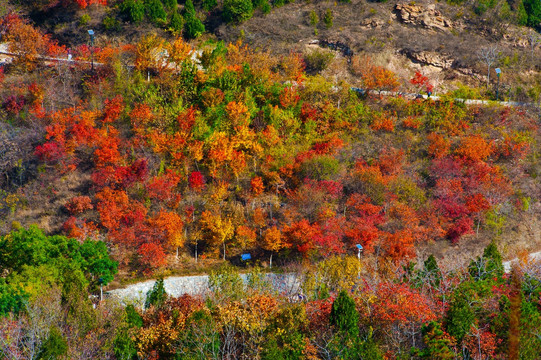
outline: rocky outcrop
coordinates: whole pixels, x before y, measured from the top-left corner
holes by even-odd
[[[363,20],[362,20],[360,24],[362,28],[369,29],[380,27],[385,23],[382,21],[377,19],[371,18],[367,18]]]
[[[405,3],[399,3],[395,5],[395,11],[399,20],[403,23],[421,26],[432,29],[445,30],[453,27],[453,23],[448,19],[442,16],[441,12],[435,9],[434,5],[431,5],[426,8],[419,5],[412,5]]]
[[[409,49],[405,49],[400,52],[405,55],[410,59],[415,62],[419,63],[423,65],[427,65],[445,69],[451,68],[453,64],[454,60],[444,55],[433,52],[423,51],[416,51]]]

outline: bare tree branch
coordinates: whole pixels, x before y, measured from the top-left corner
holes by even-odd
[[[480,49],[477,53],[478,59],[486,65],[487,65],[487,90],[488,90],[490,82],[490,69],[493,64],[497,61],[499,55],[498,52],[498,48],[495,46],[487,46],[489,47],[484,47]]]

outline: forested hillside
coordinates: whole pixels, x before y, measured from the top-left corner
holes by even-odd
[[[189,30],[157,34],[142,24],[162,2],[123,1],[117,9],[146,6],[137,41],[68,43],[28,19],[65,6],[65,16],[88,7],[98,12],[112,4],[80,2],[76,4],[20,1],[18,12],[10,12],[1,18],[0,29],[5,48],[0,79],[0,358],[13,359],[168,359],[411,359],[536,359],[540,339],[535,335],[541,319],[539,269],[526,255],[541,248],[539,219],[539,147],[541,114],[533,91],[529,102],[516,107],[489,100],[471,106],[456,98],[476,91],[466,86],[446,95],[429,73],[419,69],[404,77],[381,65],[373,54],[347,51],[347,45],[327,42],[331,49],[279,52],[254,48],[242,42],[226,43],[207,34],[205,41],[188,42]],[[168,299],[159,280],[142,309],[101,298],[102,289],[143,278],[197,272],[211,273],[211,293]],[[268,285],[260,271],[270,269],[297,274],[303,290],[294,297]],[[503,272],[502,257],[520,257],[511,275]],[[493,77],[480,97],[492,100]],[[417,98],[399,95],[400,89],[428,95]],[[239,268],[251,274],[246,285],[238,278]],[[182,10],[196,18],[194,5],[187,2]],[[165,7],[178,12],[177,2],[166,2]],[[27,17],[20,10],[38,7]],[[537,76],[535,63],[530,76]]]

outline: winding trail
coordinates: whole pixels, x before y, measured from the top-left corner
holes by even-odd
[[[179,297],[185,294],[196,296],[204,296],[210,292],[209,275],[198,275],[196,276],[172,276],[164,279],[164,287],[167,294],[173,297]],[[144,281],[129,285],[125,287],[107,291],[106,295],[111,298],[117,298],[123,305],[132,304],[138,306],[142,306],[146,300],[146,295],[153,287],[156,281],[153,279]],[[301,286],[301,282],[297,275],[292,273],[284,274],[269,273],[264,275],[264,280],[268,282],[268,286],[272,287],[278,292],[288,296],[294,296],[302,293]],[[520,260],[516,258],[503,263],[505,272],[509,273],[513,264]],[[541,251],[532,253],[528,256],[532,262],[541,261]],[[249,281],[247,274],[240,274],[241,279],[246,283]]]
[[[198,276],[177,276],[169,277],[164,279],[164,287],[166,292],[173,297],[179,297],[184,294],[195,295],[205,295],[210,291],[208,275],[200,275]],[[146,295],[152,288],[157,280],[148,280],[141,282],[129,285],[123,288],[111,290],[106,292],[107,296],[119,299],[121,303],[127,304],[132,303],[137,305],[141,305],[145,302]],[[299,278],[294,274],[280,274],[270,273],[266,275],[266,279],[273,288],[289,296],[301,293]],[[362,89],[353,87],[352,90],[363,95],[367,94],[376,96],[418,98],[435,101],[440,100],[440,96],[429,96],[412,93],[408,93],[385,91],[369,91]],[[541,104],[516,102],[510,101],[497,101],[464,99],[459,98],[455,99],[468,105],[484,105],[497,104],[508,107],[515,106],[532,106],[537,107]],[[57,58],[45,56],[40,56],[37,58],[45,63],[63,62],[70,64],[85,64],[90,65],[91,61],[86,61],[63,58]],[[0,43],[0,65],[11,62],[13,58],[20,55],[9,52],[8,43]],[[518,262],[517,258],[502,263],[506,273],[510,273],[512,264]],[[541,251],[529,254],[531,261],[541,261]],[[246,274],[240,274],[242,280],[246,283],[248,279]],[[101,66],[101,63],[94,62],[94,66]]]
[[[409,93],[390,91],[386,91],[368,90],[355,87],[351,87],[351,90],[363,95],[412,98],[421,98],[427,100],[437,101],[441,99],[441,97],[436,95],[428,96],[415,93]],[[497,101],[485,100],[469,99],[455,98],[454,101],[462,102],[467,105],[484,105],[497,104],[508,107],[522,107],[526,106],[531,107],[541,107],[541,100],[539,104],[532,103],[509,101]],[[50,57],[41,55],[37,58],[45,63],[50,63],[84,64],[90,65],[92,61]],[[14,57],[21,56],[18,54],[9,52],[8,45],[7,43],[0,43],[0,64],[11,62]],[[191,56],[192,60],[196,61],[201,52],[196,50],[195,50]],[[104,64],[94,61],[94,66],[101,66]],[[197,64],[198,68],[202,69],[201,65]],[[173,67],[174,67],[174,64],[169,64]],[[336,86],[335,90],[339,90]]]
[[[516,258],[509,261],[503,262],[504,271],[508,274],[511,270],[512,265],[518,262],[519,260],[520,259]],[[541,251],[538,252],[530,253],[528,257],[529,257],[529,262],[537,262],[541,261]]]
[[[164,278],[164,287],[167,294],[173,297],[179,297],[185,294],[195,296],[200,295],[205,296],[210,290],[209,279],[209,275],[200,275],[196,276],[175,276]],[[133,304],[137,306],[142,306],[146,298],[146,294],[153,288],[156,280],[149,280],[129,285],[124,288],[115,289],[106,292],[106,296],[117,299],[123,304]],[[269,273],[263,275],[263,280],[267,282],[267,285],[279,293],[289,296],[295,295],[301,293],[301,283],[296,274],[291,273],[283,274]],[[249,280],[249,275],[245,274],[239,274],[245,285]]]

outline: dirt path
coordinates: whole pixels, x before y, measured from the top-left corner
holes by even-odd
[[[164,286],[166,293],[173,297],[179,297],[185,294],[195,296],[207,294],[210,290],[208,275],[200,275],[198,276],[177,276],[169,277],[164,279]],[[118,299],[122,304],[133,304],[137,306],[142,306],[146,298],[146,294],[153,288],[156,280],[149,280],[129,285],[124,288],[111,290],[106,292],[107,296]],[[301,292],[300,281],[296,274],[280,274],[270,273],[265,275],[264,280],[268,282],[268,285],[278,292],[287,296],[291,296]],[[239,274],[242,280],[247,284],[249,279],[247,274]]]
[[[513,264],[518,262],[519,260],[520,259],[516,258],[509,261],[503,262],[504,270],[507,273],[509,273]],[[541,260],[541,251],[540,251],[538,252],[537,252],[529,254],[529,260],[533,262]]]

